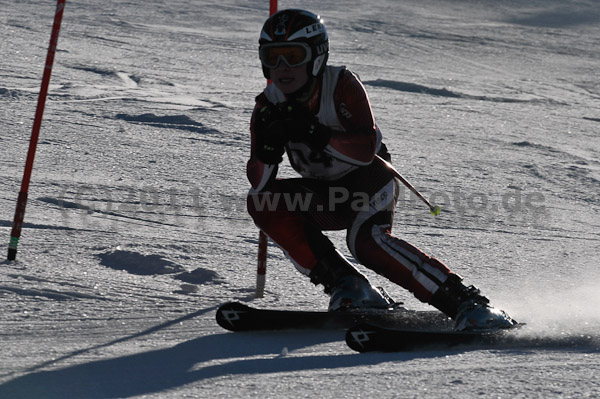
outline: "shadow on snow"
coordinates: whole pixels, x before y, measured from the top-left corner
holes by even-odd
[[[92,361],[50,371],[39,371],[45,368],[80,355],[94,353],[100,349],[148,335],[186,320],[214,311],[216,306],[197,311],[155,326],[132,335],[70,353],[32,367],[24,372],[29,373],[15,378],[0,385],[0,397],[15,399],[54,399],[71,397],[80,399],[119,398],[162,392],[207,379],[233,375],[264,374],[373,365],[391,361],[401,362],[419,358],[435,358],[459,351],[477,349],[458,347],[408,353],[371,353],[358,355],[354,353],[342,354],[282,354],[283,347],[288,352],[334,341],[344,346],[344,331],[318,330],[277,332],[231,333],[210,334],[178,344],[172,347],[113,358]],[[525,336],[503,348],[509,350],[540,348],[591,350],[597,353],[600,340],[596,336],[547,337]]]
[[[304,356],[280,355],[284,347],[290,351],[338,340],[342,346],[344,331],[297,331],[293,332],[263,333],[225,333],[208,335],[164,349],[156,350],[104,360],[99,360],[50,371],[35,371],[0,385],[0,397],[21,398],[43,398],[48,399],[74,397],[82,399],[105,398],[120,398],[160,392],[207,379],[231,375],[277,373],[316,369],[331,369],[376,364],[392,360],[399,361],[427,357],[444,356],[438,352],[413,354],[359,354],[327,355],[317,354]]]

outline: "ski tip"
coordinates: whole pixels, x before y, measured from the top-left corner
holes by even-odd
[[[372,346],[377,333],[378,333],[378,327],[368,324],[359,324],[347,330],[345,337],[345,341],[350,348],[358,352],[362,353],[372,351]]]
[[[250,307],[239,302],[229,302],[222,305],[218,308],[215,316],[218,325],[227,330],[232,331],[241,331],[244,329],[240,322],[242,314],[250,310]]]

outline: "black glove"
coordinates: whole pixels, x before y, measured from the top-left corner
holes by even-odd
[[[282,156],[285,151],[285,145],[289,141],[306,143],[313,151],[320,151],[328,144],[332,134],[331,129],[319,123],[318,119],[308,111],[305,105],[296,101],[289,101],[276,104],[270,104],[261,108],[255,118],[254,129],[256,140],[256,154],[260,161],[267,164],[279,164],[282,160]]]
[[[279,104],[283,125],[283,127],[287,130],[290,141],[306,143],[313,151],[320,151],[328,144],[332,134],[331,129],[319,123],[318,119],[310,113],[304,104],[294,101],[282,103]]]
[[[321,124],[315,116],[307,125],[306,124],[298,134],[290,137],[290,141],[306,143],[313,151],[320,151],[324,149],[331,139],[332,131],[330,128]]]
[[[282,160],[282,156],[285,151],[284,146],[289,140],[289,135],[283,120],[284,116],[279,106],[269,104],[260,109],[256,115],[253,128],[255,133],[256,143],[256,155],[261,162],[268,164],[279,164]]]

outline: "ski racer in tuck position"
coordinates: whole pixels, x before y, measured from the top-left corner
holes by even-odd
[[[280,247],[301,273],[308,276],[313,284],[321,284],[330,296],[329,311],[357,308],[387,308],[390,304],[389,297],[375,287],[340,253],[322,231],[346,229],[348,249],[358,262],[413,293],[420,301],[428,303],[455,320],[455,329],[509,328],[516,324],[505,312],[492,307],[488,299],[475,287],[464,285],[460,276],[452,272],[445,264],[391,233],[394,210],[400,186],[392,171],[376,155],[389,161],[390,157],[374,119],[366,91],[356,75],[344,67],[327,65],[329,50],[328,34],[320,17],[304,10],[289,9],[277,12],[266,21],[260,34],[259,53],[264,76],[272,81],[257,98],[251,121],[251,154],[247,166],[247,176],[252,186],[247,201],[249,213],[258,227]],[[302,176],[298,178],[279,179],[275,176],[286,151],[291,165]]]

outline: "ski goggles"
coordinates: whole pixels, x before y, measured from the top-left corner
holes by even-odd
[[[294,67],[302,65],[309,62],[312,54],[310,46],[304,43],[271,43],[260,46],[259,51],[259,56],[263,66],[270,68],[276,68],[282,60],[290,67]]]

